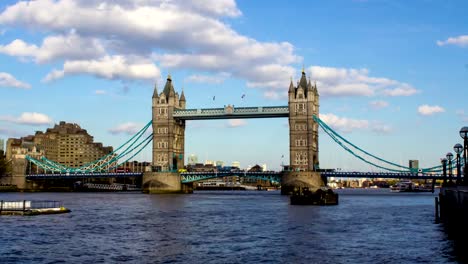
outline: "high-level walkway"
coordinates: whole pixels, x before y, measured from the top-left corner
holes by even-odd
[[[235,107],[229,105],[223,108],[195,109],[178,109],[174,110],[173,117],[180,120],[192,120],[227,119],[235,119],[258,118],[262,118],[289,117],[289,111],[288,106],[274,106],[252,107]]]

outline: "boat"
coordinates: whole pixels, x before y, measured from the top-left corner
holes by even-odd
[[[298,187],[293,193],[290,197],[290,201],[291,205],[338,205],[338,194],[334,193],[332,189],[327,188],[319,189],[314,192],[310,191],[308,187]]]
[[[390,186],[391,193],[392,192],[408,192],[412,191],[413,187],[413,183],[410,181],[399,181],[394,185]]]
[[[391,192],[433,192],[432,186],[426,185],[419,185],[407,180],[403,181],[400,181],[390,187]]]

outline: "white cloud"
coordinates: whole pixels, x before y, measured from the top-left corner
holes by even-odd
[[[336,131],[346,133],[350,133],[357,130],[365,130],[373,132],[379,134],[390,134],[393,130],[392,126],[384,123],[380,121],[371,121],[363,119],[353,119],[344,117],[340,117],[331,113],[326,114],[320,114],[320,119],[329,126]]]
[[[95,94],[98,95],[102,95],[106,94],[106,91],[104,90],[95,90]]]
[[[0,87],[9,87],[26,89],[30,89],[31,87],[31,85],[27,83],[19,81],[15,77],[8,73],[2,72],[0,72]]]
[[[105,49],[98,39],[81,37],[72,31],[65,36],[61,35],[46,37],[43,41],[41,46],[39,47],[33,44],[29,44],[19,39],[14,40],[9,44],[4,46],[0,45],[0,52],[11,56],[15,56],[23,58],[33,58],[34,61],[38,63],[44,63],[59,59],[77,60],[81,59],[96,58],[106,55]]]
[[[419,92],[418,90],[411,86],[409,84],[386,78],[374,77],[369,76],[369,69],[339,68],[316,66],[312,66],[307,69],[311,73],[311,78],[317,81],[318,90],[321,95],[326,96],[373,96],[381,94],[388,96],[408,96],[413,95]]]
[[[7,116],[0,116],[0,121],[4,121],[14,123],[28,125],[43,125],[52,124],[53,120],[48,116],[44,114],[40,113],[32,112],[23,112],[19,117]]]
[[[407,84],[401,84],[401,86],[393,89],[385,89],[383,92],[384,95],[395,97],[396,96],[409,96],[414,95],[420,92],[420,91],[414,88]]]
[[[445,112],[445,109],[437,105],[433,106],[428,105],[426,104],[427,105],[422,105],[418,107],[418,112],[420,115],[427,116],[433,115],[437,113],[441,113]]]
[[[302,58],[295,53],[295,48],[290,42],[263,42],[236,32],[225,22],[225,18],[235,18],[242,15],[234,0],[206,0],[202,1],[166,0],[44,0],[40,1],[21,1],[6,7],[0,15],[0,25],[18,26],[40,31],[54,36],[46,36],[41,45],[29,44],[23,41],[2,46],[3,52],[15,56],[31,58],[40,63],[61,59],[65,61],[63,69],[50,72],[43,80],[59,79],[71,74],[89,74],[100,78],[115,79],[152,79],[160,76],[159,69],[148,61],[143,62],[145,66],[129,74],[129,67],[114,66],[116,57],[128,62],[132,58],[151,58],[153,62],[165,68],[192,70],[216,75],[227,72],[233,78],[244,79],[248,87],[262,90],[265,97],[270,99],[285,98],[287,91],[290,77],[296,75],[296,71],[291,64],[302,62]],[[408,96],[417,93],[416,89],[405,83],[385,78],[370,77],[367,69],[352,69],[314,66],[309,68],[312,79],[317,79],[320,93],[326,96],[370,96],[381,95],[396,96]],[[220,82],[220,79],[194,74],[190,81]],[[60,48],[61,46],[72,47],[84,45],[90,49],[81,50]]]
[[[361,129],[365,129],[369,128],[369,121],[367,120],[352,119],[343,117],[339,117],[333,114],[329,113],[330,114],[320,114],[320,119],[324,122],[329,126],[335,130],[340,131],[347,133],[354,131],[352,130]]]
[[[247,122],[243,119],[230,119],[229,121],[228,119],[227,127],[233,128],[238,127],[246,126],[247,124]]]
[[[51,32],[60,36],[67,31],[81,37],[75,40],[87,39],[105,47],[107,55],[133,56],[148,57],[154,50],[159,53],[152,57],[164,67],[182,69],[182,68],[215,73],[228,72],[234,77],[246,79],[250,87],[287,90],[288,78],[295,72],[290,63],[299,62],[303,59],[294,53],[294,46],[287,42],[261,42],[238,33],[223,21],[223,17],[236,17],[241,15],[234,0],[183,1],[179,0],[104,0],[99,2],[87,0],[44,0],[19,2],[7,7],[0,15],[0,24],[18,26],[40,30],[46,33]],[[41,47],[31,44],[22,43],[21,50],[24,56],[37,58],[31,55],[32,51],[45,49],[46,39]],[[81,53],[71,59],[72,54],[48,54],[41,61],[62,57],[67,61],[83,60]],[[65,75],[63,71],[52,72],[48,79],[60,78]],[[90,70],[83,72],[100,77],[104,76]],[[19,56],[21,51],[8,51]]]
[[[121,56],[106,56],[98,60],[66,61],[62,70],[54,70],[47,75],[43,80],[47,82],[62,78],[66,75],[86,74],[91,74],[95,76],[107,79],[137,79],[154,80],[160,77],[160,70],[152,63],[144,60],[138,61],[130,61],[126,58]]]
[[[130,122],[126,122],[128,123],[125,123],[118,125],[115,127],[108,130],[110,133],[115,135],[118,134],[122,134],[133,135],[137,133],[143,126],[142,124]]]
[[[468,122],[468,114],[464,112],[466,111],[462,110],[457,110],[456,112],[457,116],[459,116],[463,122]]]
[[[204,75],[194,74],[190,76],[186,79],[187,82],[198,83],[218,84],[219,84],[223,83],[226,79],[230,77],[230,74],[228,73],[218,73],[220,74],[212,75]]]
[[[385,101],[376,100],[378,101],[373,101],[369,102],[369,106],[373,109],[376,110],[388,107],[389,105],[389,103]]]
[[[462,47],[468,47],[468,35],[460,35],[462,36],[452,37],[451,37],[444,41],[437,41],[437,45],[439,46],[450,45],[454,45]]]
[[[393,128],[389,125],[378,122],[373,124],[372,123],[371,130],[374,132],[380,134],[388,134],[392,132],[393,130]]]

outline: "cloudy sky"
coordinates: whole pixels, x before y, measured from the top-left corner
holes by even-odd
[[[458,130],[468,123],[468,25],[466,18],[467,3],[463,1],[402,1],[395,0],[283,1],[213,0],[184,1],[180,0],[53,0],[19,1],[0,1],[0,138],[24,136],[46,128],[62,120],[79,124],[106,145],[117,147],[151,119],[151,96],[154,85],[163,86],[168,73],[172,75],[176,90],[186,92],[187,108],[238,106],[285,105],[290,77],[297,81],[303,67],[312,81],[316,81],[321,96],[320,109],[322,119],[350,141],[372,153],[394,162],[406,165],[409,159],[419,159],[423,167],[437,165],[441,157],[460,141]],[[196,121],[188,122],[186,136],[186,154],[197,154],[200,161],[209,160],[240,161],[242,166],[266,163],[271,169],[290,162],[287,119],[244,120]],[[359,170],[372,170],[369,166],[349,155],[322,133],[320,137],[320,167]],[[139,158],[151,160],[148,150]]]

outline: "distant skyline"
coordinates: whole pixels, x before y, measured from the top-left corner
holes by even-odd
[[[320,95],[320,118],[353,143],[380,157],[407,166],[410,159],[420,160],[420,167],[438,166],[442,157],[461,141],[457,131],[463,126],[468,126],[468,24],[466,20],[467,1],[346,0],[342,1],[258,1],[208,0],[200,1],[164,0],[54,0],[20,1],[0,1],[0,91],[2,106],[0,113],[0,138],[21,137],[52,126],[60,121],[77,123],[95,137],[95,141],[117,147],[151,119],[151,97],[155,83],[161,89],[169,73],[179,94],[183,88],[187,101],[187,108],[207,108],[227,105],[246,106],[286,105],[290,79],[297,81],[303,68],[312,81],[316,81]],[[288,119],[248,119],[241,120],[191,121],[187,123],[185,154],[197,154],[200,160],[238,161],[242,164],[267,164],[272,170],[289,163]],[[377,170],[351,156],[333,142],[325,133],[320,133],[320,167],[354,170]],[[138,158],[149,161],[151,153],[149,149]]]

